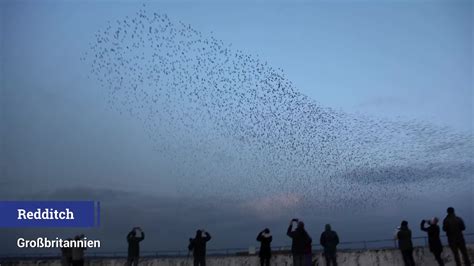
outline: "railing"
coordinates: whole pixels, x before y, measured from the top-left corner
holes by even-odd
[[[397,249],[397,241],[393,239],[366,240],[364,241],[352,241],[340,242],[338,246],[338,250],[343,251],[361,251],[371,249]],[[61,256],[60,252],[51,252],[47,253],[36,253],[14,254],[0,254],[0,261],[10,260],[31,259],[51,259],[58,258]],[[160,250],[156,251],[141,251],[141,257],[170,258],[191,256],[187,250]],[[224,248],[222,249],[207,249],[208,256],[249,255],[249,248]],[[127,251],[111,252],[106,252],[102,251],[98,252],[91,251],[86,253],[86,257],[91,258],[123,258],[127,256]],[[412,239],[414,247],[423,247],[428,246],[428,240],[427,236],[421,236],[417,237],[413,237]],[[272,252],[277,253],[290,253],[291,246],[285,245],[287,246],[272,246]],[[467,243],[474,243],[474,233],[465,233],[464,236]],[[314,251],[318,251],[322,249],[322,245],[317,244],[312,245]],[[441,236],[442,242],[447,243],[446,236]],[[255,250],[258,254],[258,249]]]

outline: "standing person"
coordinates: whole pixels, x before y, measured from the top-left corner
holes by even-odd
[[[440,229],[438,225],[437,226],[438,221],[438,217],[434,217],[430,220],[422,220],[420,225],[420,229],[428,233],[428,238],[429,248],[435,257],[436,261],[438,262],[439,266],[444,266],[444,262],[441,256],[443,248],[442,245],[440,238]],[[425,227],[426,223],[428,223],[429,227]]]
[[[311,266],[313,265],[312,258],[312,238],[307,244],[305,250],[305,254],[304,265],[307,266]]]
[[[140,248],[139,244],[145,237],[143,230],[139,227],[135,227],[128,233],[127,237],[128,247],[128,252],[127,265],[132,265],[136,266],[139,262]]]
[[[326,265],[328,266],[332,265],[337,266],[336,252],[336,248],[339,243],[339,238],[336,232],[332,230],[330,224],[326,224],[325,226],[325,230],[321,235],[320,239],[320,243],[324,248],[324,256],[326,261]]]
[[[194,266],[205,266],[206,264],[205,258],[206,256],[206,243],[211,239],[211,235],[209,233],[202,229],[203,230],[198,230],[196,231],[196,235],[194,239],[191,238],[190,241],[188,248],[191,251],[193,251],[194,262]]]
[[[260,251],[259,249],[260,265],[263,266],[270,266],[271,250],[272,235],[270,234],[270,230],[266,227],[264,230],[259,233],[256,239],[256,240],[260,242]]]
[[[84,250],[87,248],[81,247],[73,247],[71,251],[72,255],[71,257],[72,259],[72,265],[75,266],[83,266],[84,264]],[[73,239],[77,241],[78,241],[84,238],[84,234],[80,234],[82,235],[78,235]]]
[[[292,244],[293,266],[304,266],[305,255],[307,248],[308,244],[312,242],[311,238],[304,228],[304,223],[296,219],[292,219],[289,226],[287,230],[287,234],[292,240]],[[298,223],[296,228],[293,232],[293,223]]]
[[[443,231],[445,231],[447,236],[449,245],[453,253],[457,266],[461,266],[461,263],[458,251],[460,251],[462,255],[463,259],[465,265],[471,265],[471,263],[467,251],[465,241],[463,234],[465,227],[464,221],[459,217],[455,215],[455,211],[453,207],[449,207],[447,210],[447,215],[443,222]]]
[[[70,266],[72,263],[72,248],[68,247],[64,247],[62,248],[61,249],[61,255],[62,253],[61,260],[61,265],[64,266]],[[72,239],[73,238],[68,238],[67,241],[71,241]]]
[[[399,230],[396,235],[396,237],[398,240],[399,248],[401,251],[403,258],[403,259],[405,266],[414,266],[415,264],[413,256],[413,252],[412,235],[411,231],[408,227],[408,222],[406,221],[402,221]]]

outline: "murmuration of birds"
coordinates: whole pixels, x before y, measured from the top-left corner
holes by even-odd
[[[174,21],[164,14],[154,13],[143,6],[137,13],[113,22],[97,32],[90,48],[81,59],[89,64],[92,73],[106,93],[106,100],[119,112],[141,121],[158,154],[175,164],[170,173],[180,178],[183,189],[190,193],[241,198],[255,198],[274,195],[287,195],[297,199],[302,207],[331,208],[377,204],[381,199],[402,200],[412,193],[441,193],[453,186],[462,186],[467,183],[473,171],[473,143],[471,134],[457,132],[449,128],[418,121],[399,121],[352,114],[324,106],[300,92],[280,68],[275,68],[258,56],[246,53],[208,34],[203,33],[180,21]]]

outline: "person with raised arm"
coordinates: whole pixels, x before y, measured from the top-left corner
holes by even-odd
[[[143,231],[140,227],[135,227],[127,234],[128,250],[127,264],[128,266],[132,265],[137,266],[139,262],[140,250],[140,242],[144,240],[145,236],[144,232]]]
[[[272,236],[269,229],[265,228],[264,230],[259,233],[256,239],[256,240],[260,242],[260,248],[259,252],[260,264],[262,266],[270,266],[271,252],[271,248]]]
[[[189,239],[189,243],[188,247],[189,251],[193,251],[194,262],[194,266],[205,266],[206,264],[206,243],[211,240],[211,235],[203,229],[196,231],[195,239],[191,238]]]
[[[444,262],[441,256],[443,249],[440,237],[440,229],[438,225],[438,217],[434,217],[430,220],[422,220],[420,225],[420,229],[428,234],[428,240],[430,252],[435,256],[436,261],[437,261],[439,266],[444,266]],[[427,228],[426,224],[428,224]]]
[[[305,255],[307,251],[307,247],[311,244],[312,240],[308,233],[306,232],[303,221],[296,219],[292,219],[289,226],[287,230],[287,234],[292,240],[292,248],[291,248],[293,259],[293,266],[303,266],[305,263]],[[297,226],[295,230],[293,230],[293,225],[295,222]]]

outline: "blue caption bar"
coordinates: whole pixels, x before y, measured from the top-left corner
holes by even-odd
[[[91,201],[0,201],[0,227],[91,227],[98,226],[100,221],[99,202]]]

